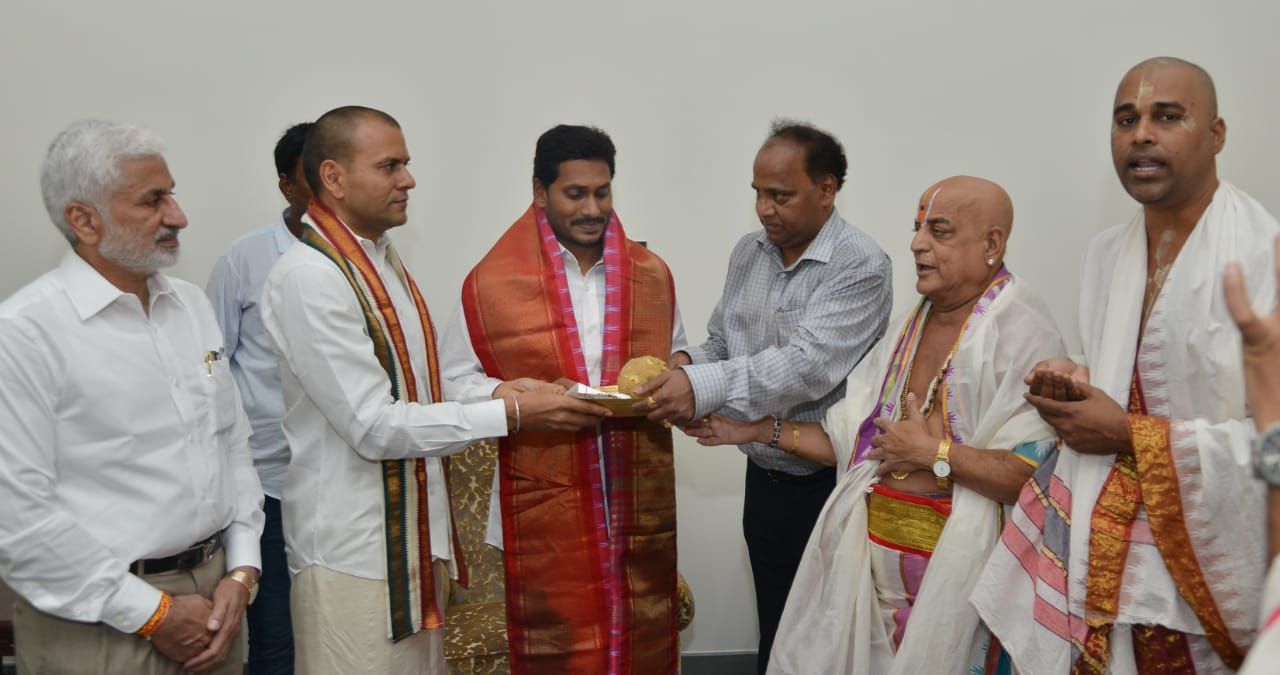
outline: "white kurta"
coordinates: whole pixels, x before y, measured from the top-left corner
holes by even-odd
[[[1262,486],[1252,473],[1250,443],[1254,431],[1246,408],[1239,335],[1230,318],[1220,282],[1227,261],[1241,260],[1255,309],[1270,312],[1275,296],[1272,242],[1280,226],[1255,200],[1224,182],[1179,254],[1154,305],[1140,347],[1138,332],[1145,288],[1147,244],[1143,217],[1105,231],[1092,241],[1084,264],[1080,327],[1093,383],[1123,406],[1127,403],[1135,358],[1139,361],[1148,414],[1170,420],[1170,443],[1192,550],[1233,641],[1243,649],[1253,642],[1263,561]],[[1077,654],[1068,638],[1083,638],[1090,523],[1100,490],[1113,465],[1114,456],[1086,455],[1063,449],[1052,477],[1061,484],[1060,500],[1070,516],[1065,594],[1037,570],[1037,560],[1023,560],[1004,544],[997,549],[972,599],[1023,675],[1066,673]],[[1120,675],[1135,672],[1128,625],[1157,624],[1187,633],[1198,672],[1229,672],[1202,636],[1206,633],[1191,606],[1182,598],[1151,536],[1144,507],[1134,523],[1112,643],[1111,671]],[[1044,537],[1020,507],[1009,521],[1037,550]]]
[[[966,599],[999,535],[1000,505],[957,484],[953,492],[953,511],[934,550],[897,655],[880,615],[871,569],[867,522],[866,490],[874,480],[877,461],[865,461],[842,473],[813,530],[784,611],[769,665],[769,673],[968,674],[971,654],[985,646],[986,633]],[[1066,354],[1052,317],[1034,293],[1015,277],[983,312],[976,312],[962,338],[947,381],[951,431],[956,441],[980,448],[1012,448],[1024,442],[1051,438],[1052,432],[1023,398],[1023,377],[1038,361]],[[874,408],[895,347],[895,340],[882,340],[849,376],[845,399],[831,407],[824,426],[836,450],[838,468],[848,467],[860,424]],[[894,391],[887,398],[895,402],[900,392]]]

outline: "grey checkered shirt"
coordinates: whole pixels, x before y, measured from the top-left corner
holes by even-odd
[[[697,418],[715,411],[742,420],[756,420],[772,415],[804,422],[823,422],[828,408],[843,397],[847,374],[885,333],[892,304],[891,262],[870,236],[846,223],[835,210],[801,257],[790,268],[783,265],[780,251],[761,229],[740,239],[731,255],[723,293],[709,321],[707,342],[685,349],[694,364],[684,367],[694,389]],[[823,467],[757,442],[738,447],[761,467],[803,476]]]

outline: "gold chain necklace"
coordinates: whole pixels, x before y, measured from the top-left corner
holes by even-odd
[[[927,420],[934,410],[938,391],[953,358],[958,349],[959,344],[964,332],[964,325],[955,342],[927,388],[925,404],[921,411],[924,420]],[[918,354],[913,354],[912,359],[908,366],[900,396],[898,414],[895,421],[904,419],[908,403],[907,398],[910,392],[910,385],[915,359]],[[896,470],[890,472],[890,476],[897,480],[904,480],[910,475],[909,471]],[[931,317],[926,317],[926,323]]]

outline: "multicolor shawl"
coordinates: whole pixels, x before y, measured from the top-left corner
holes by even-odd
[[[388,594],[391,640],[398,641],[422,630],[440,628],[443,624],[443,608],[437,606],[431,560],[426,463],[420,458],[382,461]],[[419,403],[417,384],[401,322],[381,275],[349,228],[325,205],[312,201],[301,241],[325,256],[339,268],[349,282],[361,306],[372,347],[389,380],[391,398]],[[428,403],[442,401],[435,331],[422,295],[392,245],[387,245],[386,259],[414,300],[425,341]],[[454,527],[454,548],[461,583],[466,584],[466,572]],[[447,481],[447,457],[444,470]]]
[[[922,301],[902,322],[897,341],[881,341],[849,376],[845,398],[829,410],[824,425],[843,471],[812,532],[787,601],[769,664],[769,673],[796,675],[819,673],[858,675],[863,673],[963,675],[1000,672],[1000,652],[967,600],[989,552],[997,543],[1001,518],[1000,504],[960,484],[953,485],[952,506],[919,588],[899,647],[882,619],[871,562],[867,492],[876,481],[878,462],[864,457],[872,434],[867,427],[878,417],[895,417],[905,380],[905,367],[913,359],[930,305]],[[1066,354],[1045,305],[1020,281],[1002,269],[969,315],[939,390],[937,412],[943,415],[945,433],[956,442],[980,448],[1051,447],[1052,432],[1023,398],[1023,376],[1037,361]]]
[[[670,673],[677,671],[675,495],[671,432],[642,418],[610,419],[598,429],[551,433],[522,432],[501,442],[499,473],[506,570],[508,634],[512,672]],[[461,298],[472,343],[487,375],[506,380],[526,376],[551,381],[564,377],[585,383],[589,381],[559,245],[543,211],[534,205],[509,229],[467,277]],[[604,230],[603,255],[606,282],[601,385],[615,384],[620,367],[632,356],[670,354],[675,292],[667,265],[643,247],[627,240],[615,213]]]

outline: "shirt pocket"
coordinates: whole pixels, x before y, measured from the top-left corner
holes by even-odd
[[[231,373],[229,359],[222,358],[201,364],[201,375],[205,383],[205,395],[202,402],[203,412],[209,419],[215,433],[222,433],[231,427],[235,422],[239,412],[239,403],[236,393],[236,383]]]
[[[771,310],[771,335],[770,344],[783,349],[788,346],[796,333],[804,314],[804,307],[791,309],[777,308]]]

